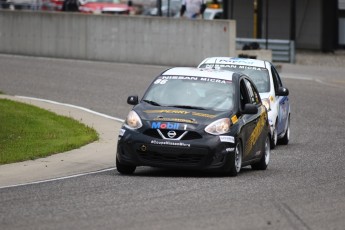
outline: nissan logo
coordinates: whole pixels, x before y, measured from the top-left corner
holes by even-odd
[[[140,150],[143,152],[146,152],[147,150],[147,146],[143,144],[143,145],[140,146]]]
[[[167,133],[167,134],[169,138],[174,138],[176,136],[176,132],[172,130]]]

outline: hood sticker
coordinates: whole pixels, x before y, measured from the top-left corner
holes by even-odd
[[[152,120],[157,121],[172,121],[176,122],[185,123],[198,124],[198,122],[196,120],[192,119],[188,119],[174,118],[170,118],[158,117],[160,118],[155,118]]]
[[[163,114],[161,113],[172,114],[183,114],[181,115],[192,114],[190,115],[194,116],[209,118],[215,118],[217,115],[202,113],[196,112],[192,112],[181,110],[144,110],[145,113],[150,113],[148,114],[156,113]]]

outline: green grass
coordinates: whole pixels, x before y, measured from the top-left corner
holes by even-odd
[[[55,114],[51,112],[26,104],[4,99],[0,99],[0,164],[4,164],[40,158],[78,148],[93,141],[98,140],[98,135],[95,130],[73,119]]]

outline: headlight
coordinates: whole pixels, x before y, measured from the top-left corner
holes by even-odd
[[[125,126],[130,129],[138,129],[142,127],[142,123],[140,118],[138,114],[134,111],[132,111],[134,110],[130,111],[125,121]]]
[[[205,128],[205,132],[206,132],[213,135],[220,135],[229,132],[231,123],[229,118],[224,118],[213,122],[210,124]]]
[[[262,99],[262,102],[265,107],[266,107],[267,111],[270,111],[270,103],[269,99],[265,98],[266,99]]]

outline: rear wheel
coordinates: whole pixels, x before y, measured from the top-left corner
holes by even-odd
[[[285,134],[283,138],[279,140],[279,143],[283,145],[287,145],[289,143],[290,135],[290,115],[288,119],[287,123],[288,121],[287,128]]]
[[[241,169],[242,165],[242,149],[241,142],[238,142],[236,146],[234,155],[231,158],[231,165],[230,169],[229,174],[231,177],[237,176]]]
[[[123,164],[119,162],[119,161],[116,156],[116,168],[119,173],[127,175],[133,174],[136,168],[136,166],[128,165]]]
[[[270,144],[270,138],[271,137],[267,136],[264,147],[262,156],[259,162],[251,165],[252,169],[257,170],[266,170],[269,163],[270,157],[270,149],[271,151]]]

